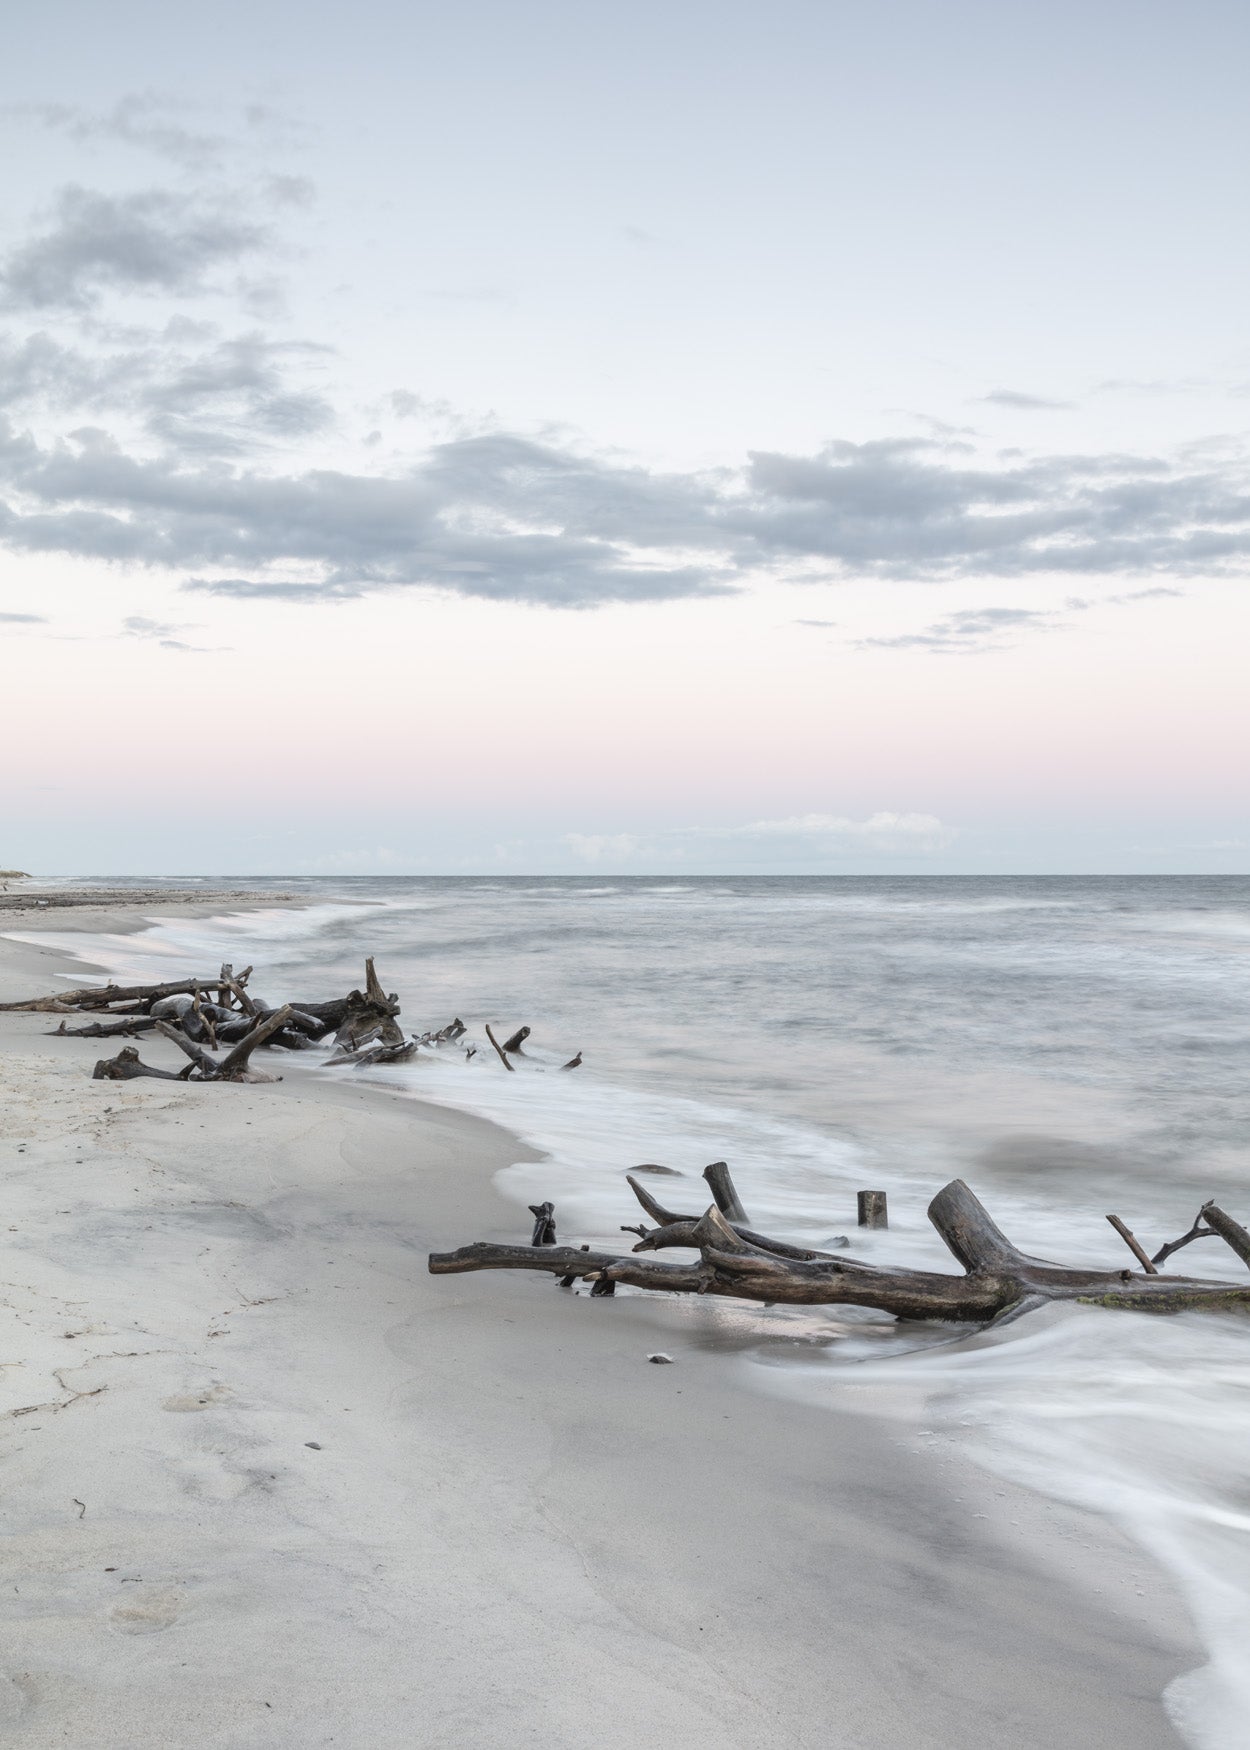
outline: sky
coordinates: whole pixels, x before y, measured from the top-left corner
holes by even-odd
[[[141,0],[47,0],[13,15],[0,74],[0,863],[44,874],[823,873],[1248,872],[1250,233],[1244,223],[1250,18],[1243,5],[941,0],[602,3],[226,0],[199,12]]]

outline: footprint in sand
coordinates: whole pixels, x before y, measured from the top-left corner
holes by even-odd
[[[178,1594],[171,1590],[156,1590],[116,1606],[110,1611],[110,1624],[118,1632],[135,1635],[155,1633],[168,1628],[176,1622],[181,1612],[181,1601]]]
[[[196,1392],[175,1395],[163,1401],[162,1408],[172,1412],[192,1412],[202,1410],[229,1397],[231,1389],[219,1382]]]

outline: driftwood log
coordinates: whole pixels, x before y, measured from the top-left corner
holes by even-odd
[[[1250,1306],[1250,1285],[1120,1270],[1071,1268],[1027,1255],[1006,1238],[967,1184],[954,1179],[930,1202],[928,1217],[963,1271],[961,1275],[906,1269],[883,1269],[856,1259],[812,1253],[753,1233],[749,1238],[713,1204],[697,1221],[666,1212],[631,1178],[632,1189],[659,1226],[644,1231],[634,1254],[666,1245],[684,1245],[699,1253],[697,1262],[675,1264],[566,1246],[509,1246],[480,1242],[428,1257],[431,1274],[454,1274],[486,1269],[522,1269],[552,1273],[563,1281],[590,1280],[599,1294],[620,1283],[647,1290],[717,1295],[767,1303],[868,1306],[903,1319],[982,1323],[1031,1310],[1053,1301],[1069,1301],[1137,1311],[1225,1310]],[[1250,1265],[1250,1233],[1211,1203],[1202,1210],[1205,1221]]]

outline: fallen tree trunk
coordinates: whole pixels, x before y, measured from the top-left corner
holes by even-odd
[[[1129,1310],[1171,1312],[1196,1308],[1223,1310],[1250,1306],[1250,1285],[1147,1275],[1126,1270],[1071,1269],[1025,1254],[1007,1239],[966,1184],[956,1179],[941,1190],[929,1205],[928,1217],[965,1273],[961,1276],[925,1271],[880,1269],[857,1260],[826,1257],[797,1258],[746,1240],[714,1205],[692,1226],[687,1239],[701,1254],[697,1263],[674,1265],[564,1247],[512,1247],[482,1242],[428,1257],[431,1274],[450,1274],[486,1269],[524,1269],[648,1289],[716,1295],[771,1303],[863,1305],[906,1319],[985,1323],[1011,1310],[1065,1300]]]
[[[193,996],[197,990],[209,988],[217,980],[200,978],[180,980],[160,985],[140,985],[124,987],[112,984],[56,993],[44,997],[0,1004],[0,1012],[45,1011],[58,1012],[74,1010],[107,1008],[116,1003],[140,1001],[146,1005],[172,995],[185,994]]]
[[[158,1024],[156,1018],[144,1016],[130,1016],[109,1023],[93,1022],[81,1027],[69,1029],[63,1019],[58,1028],[50,1030],[47,1037],[75,1037],[98,1038],[119,1036],[132,1037],[155,1028]]]

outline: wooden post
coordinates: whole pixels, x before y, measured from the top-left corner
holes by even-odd
[[[858,1226],[883,1229],[888,1227],[887,1196],[886,1192],[869,1190],[857,1192],[857,1208]]]

